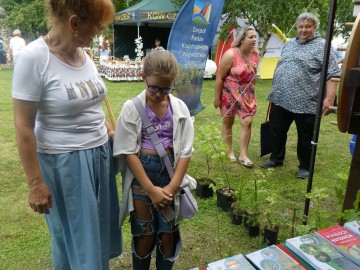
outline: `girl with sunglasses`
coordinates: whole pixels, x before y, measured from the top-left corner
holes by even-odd
[[[119,158],[123,182],[123,190],[122,207],[120,213],[120,219],[121,225],[129,211],[133,237],[132,243],[133,269],[149,269],[152,251],[156,246],[156,268],[164,270],[172,269],[175,260],[178,256],[179,249],[182,243],[179,232],[178,202],[180,184],[190,178],[185,175],[191,157],[194,131],[192,121],[187,107],[183,101],[171,95],[177,71],[177,63],[174,55],[167,51],[152,51],[145,58],[141,75],[145,84],[145,89],[138,96],[145,110],[174,166],[174,174],[171,179],[164,164],[159,156],[143,124],[133,101],[129,100],[124,103],[118,120],[114,138],[114,156]],[[165,212],[174,214],[172,216],[164,215]]]

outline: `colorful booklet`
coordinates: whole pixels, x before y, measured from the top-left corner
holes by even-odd
[[[277,247],[279,248],[289,256],[292,258],[307,270],[312,269],[312,267],[304,260],[298,256],[292,251],[288,248],[286,247],[285,243],[283,244],[278,244]]]
[[[288,248],[312,267],[315,269],[320,270],[326,269],[333,270],[333,269],[340,270],[353,270],[360,269],[357,265],[352,262],[342,255],[327,241],[314,233],[309,234],[289,239],[286,240],[286,247]]]
[[[278,247],[274,245],[268,247],[254,252],[246,255],[247,258],[258,268],[262,270],[274,269],[278,270],[282,269],[297,270],[304,270],[305,268]]]
[[[336,249],[343,255],[355,263],[360,267],[360,238],[351,232],[339,225],[317,231],[316,234],[322,237],[326,240]]]
[[[348,222],[343,225],[344,228],[350,231],[359,237],[360,237],[360,220],[356,220],[354,221]]]
[[[230,270],[228,269],[235,270],[253,270],[257,269],[253,267],[242,254],[240,254],[220,260],[215,262],[209,263],[207,269],[210,270]]]

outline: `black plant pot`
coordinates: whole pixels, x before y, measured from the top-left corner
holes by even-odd
[[[243,217],[243,213],[234,213],[232,210],[230,214],[231,218],[231,223],[237,225],[241,225]]]
[[[270,228],[266,226],[265,225],[264,232],[264,242],[267,242],[269,246],[272,245],[276,245],[277,243],[278,234],[279,230],[279,226],[275,226],[274,228]]]
[[[215,182],[209,179],[199,179],[197,183],[196,191],[196,195],[200,198],[206,199],[207,198],[211,198],[213,195],[213,189],[208,185],[213,184],[215,185]]]
[[[247,228],[249,227],[249,218],[250,214],[246,211],[244,211],[243,214],[243,223],[246,229]]]
[[[234,202],[234,199],[231,194],[235,190],[231,189],[230,188],[230,193],[228,189],[219,189],[216,191],[217,197],[217,206],[221,208],[221,209],[225,211],[229,211],[231,203]]]
[[[251,225],[253,224],[249,225],[248,226],[248,232],[250,237],[255,237],[259,236],[260,232],[260,226],[259,224]]]

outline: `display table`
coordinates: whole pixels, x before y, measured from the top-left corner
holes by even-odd
[[[104,77],[110,81],[142,81],[140,74],[143,66],[142,66],[141,62],[137,62],[131,61],[128,62],[124,61],[120,61],[116,61],[106,62],[100,62],[98,65],[98,71],[100,75]],[[211,79],[214,75],[206,72],[205,70],[203,78],[206,79]]]
[[[142,80],[140,73],[142,69],[142,66],[140,62],[131,62],[117,61],[113,61],[111,62],[100,62],[98,69],[100,75],[111,81],[138,81]]]

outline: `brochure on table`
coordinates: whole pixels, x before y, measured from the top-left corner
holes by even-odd
[[[293,251],[296,255],[300,257],[312,267],[319,270],[327,269],[346,270],[353,270],[360,269],[358,266],[339,253],[329,242],[324,239],[313,233],[293,238],[286,240],[286,247]]]
[[[359,237],[360,237],[360,220],[356,220],[354,221],[348,222],[343,225],[344,228],[350,231]]]
[[[257,269],[253,267],[242,254],[239,254],[234,256],[223,259],[215,262],[209,263],[207,269],[210,270],[229,270],[227,269],[236,270],[253,270]]]
[[[305,268],[275,245],[273,245],[268,247],[254,252],[246,255],[247,258],[257,267],[262,270],[275,269],[285,269],[300,270],[304,270]]]
[[[360,266],[360,238],[351,232],[339,225],[318,231],[315,233],[325,239],[344,256],[346,257],[355,263]]]

